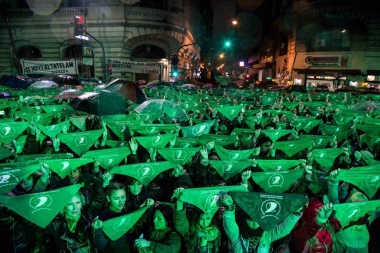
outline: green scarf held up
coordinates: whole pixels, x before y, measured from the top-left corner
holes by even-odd
[[[150,206],[146,206],[128,214],[117,217],[102,222],[102,228],[101,228],[106,235],[113,241],[117,240],[128,232],[142,216]]]
[[[208,121],[191,126],[182,127],[181,129],[183,137],[191,138],[198,137],[205,134],[209,134],[210,131],[215,122],[215,120],[211,120],[213,121]]]
[[[55,159],[43,160],[41,161],[49,165],[50,169],[57,174],[62,179],[66,177],[72,170],[84,165],[88,164],[94,161],[92,160],[94,159],[84,158],[74,158],[70,159]]]
[[[219,145],[215,145],[215,150],[220,158],[221,160],[228,161],[240,161],[249,159],[249,158],[253,153],[255,150],[256,149],[238,150],[228,150]]]
[[[366,144],[371,150],[374,150],[374,147],[376,143],[380,142],[380,138],[379,135],[366,134],[360,138],[359,145],[362,146],[362,144]]]
[[[255,172],[251,174],[252,179],[267,193],[282,193],[286,191],[299,180],[302,176],[304,172],[302,169],[295,169],[293,170],[284,171],[270,172]]]
[[[338,173],[337,180],[340,180],[348,182],[356,186],[364,192],[370,200],[375,194],[380,186],[380,165],[374,165],[359,167],[355,167],[349,170],[342,170]]]
[[[22,195],[18,196],[0,196],[0,201],[4,206],[18,214],[28,220],[44,229],[66,205],[70,200],[78,191],[82,186],[78,184],[73,186],[63,187],[55,190],[31,194]]]
[[[37,126],[44,134],[52,139],[56,138],[64,129],[64,128],[68,129],[70,125],[70,121],[65,121],[58,124],[50,125],[46,126],[39,124],[37,124]]]
[[[345,150],[342,148],[328,148],[324,149],[314,149],[312,152],[312,157],[317,163],[321,165],[327,170],[331,169],[333,165],[336,158],[341,155],[345,153]]]
[[[212,134],[207,134],[199,137],[197,139],[200,144],[200,145],[205,146],[206,144],[210,142],[214,142],[216,144],[214,145],[225,146],[232,144],[233,144],[239,141],[238,136],[234,135],[230,135]]]
[[[227,161],[213,160],[209,160],[210,164],[218,173],[218,174],[226,180],[235,176],[242,172],[245,169],[253,165],[251,161]]]
[[[356,127],[356,129],[364,132],[371,135],[375,135],[380,136],[380,129],[378,125],[361,124],[357,124]]]
[[[7,194],[14,188],[24,179],[28,177],[28,176],[36,171],[41,168],[41,165],[37,163],[37,164],[24,165],[18,164],[20,165],[15,165],[9,164],[9,166],[1,168],[0,171],[0,195],[5,195]]]
[[[73,151],[79,156],[83,155],[83,154],[89,150],[102,135],[103,131],[101,128],[100,130],[96,130],[80,132],[68,133],[62,133],[58,136],[60,140],[64,143]]]
[[[267,193],[245,192],[230,192],[233,198],[237,205],[241,207],[250,217],[258,223],[263,230],[269,230],[273,228],[284,220],[284,219],[304,205],[309,201],[306,196],[302,194],[271,194]]]
[[[259,167],[265,172],[285,171],[289,170],[289,169],[297,167],[303,161],[299,160],[286,160],[282,159],[270,160],[266,160],[258,159],[256,161]]]
[[[341,141],[347,139],[350,129],[351,125],[334,125],[324,124],[320,124],[319,126],[319,130],[321,131],[323,135],[334,135],[336,136],[338,141]]]
[[[26,141],[28,136],[26,135],[21,135],[16,138],[16,154],[18,155],[22,154]]]
[[[294,121],[295,128],[297,131],[304,130],[307,134],[317,126],[322,123],[321,120],[316,119],[312,117],[299,117],[295,120]]]
[[[9,144],[14,140],[23,132],[28,128],[28,123],[26,122],[1,122],[0,125],[0,143]]]
[[[100,166],[104,168],[105,169],[109,170],[113,167],[118,165],[131,153],[129,147],[120,147],[118,148],[114,148],[95,150],[88,151],[82,156],[84,157],[88,157],[99,161],[100,162]]]
[[[313,142],[314,148],[319,149],[320,149],[324,148],[334,140],[334,136],[316,135],[308,135],[304,134],[299,136],[299,140],[300,142],[309,141],[311,140]]]
[[[173,131],[177,131],[177,127],[179,127],[175,124],[142,124],[138,126],[135,125],[131,127],[132,129],[140,134],[145,135],[155,135],[159,133],[168,133]]]
[[[198,139],[191,138],[193,139],[187,138],[177,137],[174,145],[173,148],[197,148],[201,145],[200,144],[198,140]]]
[[[380,200],[371,200],[373,201],[357,202],[351,203],[335,204],[332,209],[336,211],[335,216],[340,222],[342,228],[346,227],[348,225],[352,222],[354,222],[363,217],[369,212],[372,211],[376,211],[376,210],[380,205]]]
[[[164,159],[173,163],[178,164],[182,166],[192,159],[193,156],[198,152],[199,152],[199,148],[160,148],[162,149],[157,149],[157,151]]]
[[[232,121],[237,117],[244,107],[244,105],[237,105],[235,106],[219,106],[215,109],[219,112],[229,120]]]
[[[280,150],[285,153],[288,157],[292,157],[296,154],[307,148],[312,147],[313,143],[313,141],[309,140],[298,140],[296,141],[283,141],[275,142],[274,144],[274,148]]]
[[[151,162],[131,164],[117,166],[113,167],[110,171],[112,173],[119,174],[131,177],[137,180],[146,186],[155,178],[160,174],[170,169],[175,168],[176,164],[166,161],[160,162]]]
[[[142,120],[119,120],[103,119],[103,120],[107,125],[107,126],[119,139],[120,140],[124,141],[125,140],[125,136],[124,134],[127,128],[131,129],[134,126],[139,126],[142,122]]]
[[[238,186],[218,186],[212,187],[190,188],[184,189],[180,196],[180,200],[187,203],[191,204],[197,207],[205,213],[211,217],[215,214],[219,207],[223,205],[222,200],[225,194],[236,192],[246,192],[249,190],[244,186],[240,185]]]
[[[158,135],[144,136],[140,136],[134,137],[135,140],[148,151],[151,149],[149,148],[165,148],[172,138],[173,139],[176,135],[174,134],[156,134]]]
[[[261,132],[268,136],[271,140],[273,142],[275,142],[282,137],[288,134],[291,134],[292,132],[292,130],[284,130],[278,129],[276,130],[262,130]]]
[[[55,118],[56,114],[55,112],[51,112],[49,113],[40,113],[30,114],[22,113],[17,115],[30,123],[36,123],[44,125],[49,125],[53,118],[54,116]]]
[[[81,131],[86,131],[86,120],[87,116],[71,116],[68,118],[72,125],[73,125],[79,129]]]

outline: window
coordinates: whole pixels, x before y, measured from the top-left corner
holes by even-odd
[[[308,47],[308,52],[319,52],[340,51],[350,51],[350,34],[348,29],[342,28],[333,28],[335,29],[321,30],[316,33],[311,37]]]

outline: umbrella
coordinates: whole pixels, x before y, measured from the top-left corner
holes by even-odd
[[[195,89],[196,87],[196,85],[192,84],[183,84],[181,87],[181,89]]]
[[[20,89],[27,89],[35,80],[31,78],[19,76],[13,76],[5,75],[0,78],[0,84],[2,84],[11,88]]]
[[[68,89],[63,91],[56,96],[55,99],[62,99],[64,100],[69,99],[73,99],[78,97],[84,94],[85,93],[81,90],[75,89]]]
[[[161,82],[158,80],[153,80],[149,82],[148,81],[148,85],[154,84],[155,85],[159,84]]]
[[[60,86],[69,85],[77,86],[81,85],[81,84],[80,80],[75,77],[68,75],[59,75],[55,77],[52,80]]]
[[[205,88],[214,88],[215,86],[211,83],[207,83],[202,87]]]
[[[146,84],[147,83],[146,80],[137,80],[136,83],[137,84],[141,85],[142,84]]]
[[[136,108],[135,109],[136,112],[145,114],[161,112],[161,115],[166,114],[169,118],[174,119],[181,121],[185,121],[190,119],[189,118],[186,112],[177,104],[171,101],[163,99],[152,99],[154,100],[150,100],[146,101],[140,105]]]
[[[3,98],[11,98],[12,96],[12,94],[7,92],[0,92],[0,99]]]
[[[226,85],[230,84],[230,80],[226,77],[222,76],[214,76],[215,80],[217,81],[222,85]]]
[[[363,101],[365,102],[360,102],[353,105],[353,110],[356,111],[368,111],[372,109],[378,109],[380,108],[380,104],[370,101]]]
[[[53,81],[47,80],[40,80],[42,81],[37,81],[30,85],[29,87],[31,88],[38,89],[42,89],[53,88],[58,87],[58,84]]]
[[[145,93],[134,83],[126,79],[118,78],[110,82],[103,87],[101,87],[101,90],[105,90],[114,93],[135,103],[140,104],[147,100]],[[99,91],[99,86],[95,89]]]

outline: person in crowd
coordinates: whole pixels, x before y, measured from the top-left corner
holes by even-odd
[[[236,253],[240,253],[244,252],[251,253],[255,252],[262,253],[267,253],[271,252],[272,243],[277,240],[289,234],[301,216],[302,212],[302,207],[293,214],[289,215],[283,222],[269,230],[263,230],[256,221],[249,216],[244,211],[240,211],[238,215],[238,219],[235,219],[235,205],[232,197],[227,193],[223,198],[223,202],[226,206],[223,216],[223,226],[231,247],[231,252]]]
[[[194,218],[189,222],[187,211],[183,201],[180,200],[180,196],[184,188],[177,188],[174,192],[172,198],[176,198],[176,208],[174,214],[174,224],[176,229],[180,234],[185,239],[186,243],[187,252],[192,253],[215,253],[219,252],[219,248],[221,243],[221,232],[213,220],[213,217],[206,213],[194,214],[190,215]]]
[[[181,250],[181,238],[179,234],[174,230],[173,217],[173,212],[172,208],[168,205],[160,204],[155,209],[153,216],[153,226],[148,227],[148,231],[140,236],[146,238],[140,238],[135,240],[135,245],[139,253],[145,252],[160,253],[165,253],[169,252],[174,253],[179,253]]]

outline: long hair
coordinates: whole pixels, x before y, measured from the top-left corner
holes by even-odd
[[[251,229],[248,225],[246,221],[247,220],[251,220],[252,218],[244,211],[240,208],[237,208],[236,215],[236,222],[238,225],[240,232],[241,236],[244,238],[257,237],[261,237],[264,231],[263,230],[260,226],[256,229]]]
[[[173,210],[171,206],[163,204],[159,204],[155,209],[155,211],[157,210],[161,211],[161,212],[163,215],[167,224],[167,228],[168,227],[172,229],[174,228],[174,225]]]

